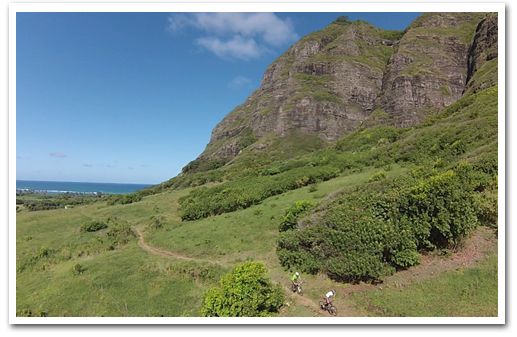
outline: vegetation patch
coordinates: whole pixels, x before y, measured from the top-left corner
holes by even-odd
[[[106,222],[99,220],[91,220],[93,221],[88,221],[83,223],[80,228],[81,233],[82,232],[95,232],[108,227],[108,225]]]
[[[345,193],[324,208],[317,210],[317,217],[307,227],[286,230],[279,235],[277,252],[281,262],[287,268],[298,268],[308,273],[324,272],[333,278],[346,282],[359,281],[366,281],[389,275],[397,269],[408,267],[419,263],[419,251],[441,248],[457,249],[462,241],[479,222],[474,207],[475,203],[474,190],[485,181],[484,175],[467,164],[462,164],[454,171],[448,171],[441,173],[430,171],[419,177],[384,180]]]
[[[180,206],[179,213],[183,221],[190,221],[216,215],[235,211],[239,209],[244,209],[257,204],[269,197],[318,182],[325,181],[338,176],[340,170],[332,166],[322,166],[312,168],[304,167],[292,170],[279,174],[271,176],[255,177],[250,177],[247,179],[241,179],[237,182],[229,182],[216,186],[208,188],[200,188],[191,190],[189,194],[179,199]]]
[[[451,95],[451,91],[449,87],[445,85],[442,85],[440,88],[441,93],[445,96],[449,96]]]
[[[267,115],[273,112],[274,111],[272,107],[267,107],[263,109],[260,112],[261,115]]]
[[[379,33],[380,37],[394,42],[399,40],[404,36],[405,32],[404,30],[380,30]]]
[[[326,101],[334,103],[341,105],[343,105],[343,102],[336,96],[328,92],[318,91],[313,93],[313,98],[317,101]]]
[[[284,295],[280,285],[273,284],[270,279],[266,277],[268,271],[265,267],[263,263],[250,261],[236,265],[231,272],[222,278],[220,282],[220,287],[214,287],[209,289],[203,296],[203,307],[201,311],[201,317],[263,317],[272,316],[278,312],[284,301]]]

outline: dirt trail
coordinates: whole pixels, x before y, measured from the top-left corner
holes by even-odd
[[[448,270],[470,267],[474,265],[479,261],[486,257],[488,251],[497,249],[497,239],[494,235],[492,230],[484,227],[480,227],[475,231],[471,237],[467,239],[463,248],[458,252],[454,253],[447,257],[431,256],[423,256],[421,263],[417,266],[398,272],[391,276],[386,278],[382,284],[375,285],[369,284],[361,284],[351,285],[344,287],[337,287],[336,296],[344,300],[335,302],[338,313],[337,317],[353,317],[362,316],[365,314],[360,311],[349,303],[346,299],[350,294],[363,292],[367,290],[380,289],[387,285],[394,286],[404,286],[418,280],[430,277],[436,274],[440,274]],[[204,260],[193,258],[150,246],[145,243],[143,235],[138,228],[134,228],[139,237],[138,245],[143,249],[151,254],[171,258],[189,261],[202,262],[224,265],[220,262],[209,260]],[[290,294],[290,298],[294,303],[303,305],[313,311],[317,316],[322,315],[333,317],[327,312],[320,309],[318,301],[314,301],[310,298],[293,293],[289,287],[283,286],[286,293]]]
[[[338,311],[337,316],[331,316],[328,312],[321,309],[318,302],[325,300],[322,298],[316,301],[315,301],[305,296],[301,296],[296,293],[293,293],[289,287],[283,286],[284,290],[289,294],[290,299],[296,303],[304,306],[314,312],[316,317],[322,315],[329,317],[357,317],[362,315],[357,309],[352,306],[346,301],[341,303],[337,304],[337,302],[334,303]]]
[[[309,298],[302,296],[292,292],[292,291],[289,287],[285,286],[283,286],[285,292],[290,294],[290,299],[295,301],[295,302],[300,304],[310,309],[314,312],[324,313],[319,307],[319,305],[315,302]],[[328,313],[327,311],[327,315],[330,316]]]
[[[144,240],[144,238],[142,234],[138,228],[134,228],[139,237],[138,244],[141,248],[150,253],[154,255],[155,255],[172,258],[189,261],[202,262],[208,262],[206,261],[197,259],[178,254],[158,248],[153,247],[146,244]]]

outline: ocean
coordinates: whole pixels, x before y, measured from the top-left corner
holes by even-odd
[[[69,192],[74,193],[89,193],[100,192],[104,194],[123,194],[132,193],[150,186],[154,186],[151,184],[135,184],[113,183],[101,183],[79,182],[46,181],[16,180],[16,189],[26,189],[36,191],[43,191],[50,194],[56,194]]]

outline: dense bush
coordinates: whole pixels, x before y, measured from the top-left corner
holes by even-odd
[[[57,209],[68,208],[73,208],[74,205],[89,204],[102,200],[102,195],[84,195],[72,193],[62,193],[60,194],[39,194],[36,199],[22,200],[24,199],[17,199],[16,204],[24,204],[28,211],[36,211]]]
[[[79,275],[83,273],[86,270],[85,267],[77,263],[72,268],[72,274],[75,275]]]
[[[231,272],[223,277],[220,282],[220,287],[214,287],[205,292],[203,299],[203,307],[201,311],[201,316],[206,317],[264,317],[271,316],[278,311],[284,300],[284,295],[282,291],[281,286],[272,284],[271,280],[266,276],[268,271],[262,262],[254,262],[248,261],[233,268]]]
[[[165,222],[165,220],[162,216],[156,215],[154,215],[150,217],[149,220],[147,227],[149,229],[154,230],[162,228]]]
[[[328,204],[321,206],[306,225],[300,228],[296,226],[297,217],[287,212],[280,225],[281,231],[278,238],[277,254],[282,265],[288,268],[295,268],[310,273],[324,272],[335,279],[348,282],[362,280],[373,280],[392,273],[397,269],[405,268],[419,263],[420,256],[419,252],[438,248],[457,249],[463,240],[478,225],[478,220],[494,219],[496,201],[489,201],[482,212],[477,205],[481,202],[475,191],[486,185],[483,191],[491,192],[496,184],[490,181],[490,159],[474,164],[461,163],[451,170],[443,171],[422,167],[398,179],[386,179],[361,186],[338,196]]]
[[[335,21],[337,23],[344,23],[349,22],[349,17],[345,15],[341,15],[343,16],[339,16]]]
[[[23,272],[24,270],[32,268],[35,265],[41,260],[48,260],[55,252],[55,250],[44,247],[42,247],[36,251],[32,250],[26,253],[26,255],[22,257],[17,257],[17,261],[16,270],[18,272]]]
[[[483,225],[495,228],[497,229],[498,225],[498,181],[496,176],[488,185],[483,191],[476,195],[476,205],[477,215],[479,220]]]
[[[179,199],[180,207],[179,212],[182,220],[186,221],[199,219],[214,215],[235,211],[239,209],[244,209],[257,204],[268,197],[276,195],[321,181],[325,181],[338,176],[340,170],[332,166],[322,166],[313,168],[305,167],[295,169],[279,174],[272,176],[268,176],[252,177],[234,182],[227,182],[223,184],[209,188],[203,187],[191,190],[189,194]]]
[[[304,215],[308,214],[315,206],[315,203],[310,201],[303,200],[295,203],[291,207],[286,210],[284,216],[282,216],[280,225],[279,226],[279,231],[282,232],[291,229],[295,229],[298,219]]]
[[[88,221],[83,223],[80,228],[80,231],[83,232],[94,232],[108,227],[108,225],[106,222],[98,220],[91,220],[93,221]]]
[[[124,204],[130,204],[134,202],[137,202],[142,200],[144,194],[148,194],[140,191],[137,191],[137,192],[125,194],[113,194],[106,197],[107,205]]]
[[[370,178],[367,181],[367,182],[378,181],[383,179],[386,178],[386,173],[383,171],[382,171],[375,174]]]
[[[136,235],[132,229],[129,223],[124,221],[122,222],[111,222],[109,223],[107,235],[109,239],[110,249],[114,249],[116,245],[126,244],[136,237]]]
[[[33,311],[30,309],[22,309],[16,311],[16,316],[19,317],[47,317],[47,312],[39,310]]]

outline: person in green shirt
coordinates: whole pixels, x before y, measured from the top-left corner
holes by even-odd
[[[292,287],[293,291],[297,288],[298,284],[297,282],[300,277],[300,275],[297,271],[291,278],[292,283]],[[300,280],[301,282],[301,279]]]

